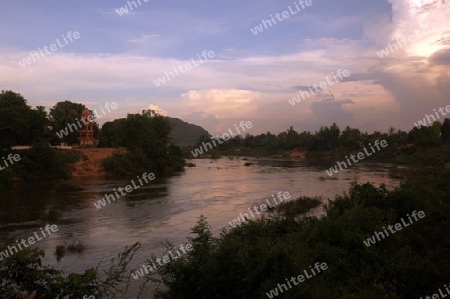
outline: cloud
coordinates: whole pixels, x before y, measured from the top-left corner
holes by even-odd
[[[257,105],[253,102],[261,95],[259,93],[247,90],[225,89],[226,90],[215,89],[210,90],[192,90],[182,95],[183,98],[187,99],[187,104],[191,110],[195,111],[195,110],[214,115],[217,118],[227,118],[231,116],[245,115],[256,109]]]
[[[444,49],[439,51],[435,53],[430,57],[429,61],[431,65],[450,65],[450,48],[448,49]]]
[[[147,110],[153,110],[158,114],[165,116],[168,116],[169,115],[167,111],[163,109],[156,105],[150,104],[147,108]]]
[[[297,86],[292,86],[293,89],[301,91],[306,91],[304,90],[308,91],[310,86],[303,85],[299,85]]]
[[[446,45],[450,46],[450,31],[446,32],[444,32],[439,40],[436,41],[436,43],[442,45]]]
[[[221,133],[220,128],[223,120],[217,119],[214,115],[206,113],[202,111],[195,111],[182,115],[183,120],[193,124],[198,125],[206,129],[211,133]]]
[[[154,34],[150,35],[143,35],[142,37],[128,40],[128,42],[135,43],[143,43],[147,42],[151,39],[154,38],[159,37],[159,34]]]
[[[341,120],[346,119],[347,123],[353,122],[354,118],[353,114],[349,112],[344,109],[344,105],[356,104],[355,102],[349,99],[345,100],[336,100],[334,94],[323,94],[321,100],[313,102],[310,107],[316,117],[320,118],[322,124],[329,124],[333,122],[338,122]]]
[[[407,41],[402,47],[402,49],[396,50],[393,56],[399,56],[403,55],[428,57],[432,54],[442,49],[444,46],[442,42],[443,35],[450,30],[450,23],[448,17],[450,10],[450,5],[444,4],[439,0],[389,0],[392,5],[392,20],[386,17],[381,19],[365,28],[366,37],[376,42],[378,46],[385,48],[388,43],[406,39]],[[416,37],[414,41],[407,40],[411,35]],[[433,28],[433,24],[437,25],[437,29],[429,30]]]
[[[343,79],[339,81],[341,82],[349,82],[366,81],[371,81],[366,75],[362,74],[351,74],[351,75],[347,77],[343,77]]]
[[[267,45],[257,49],[253,41],[238,43],[218,41],[215,37],[229,34],[230,28],[223,19],[201,19],[197,15],[178,12],[147,11],[144,7],[132,18],[111,17],[120,23],[119,38],[124,48],[115,54],[69,53],[64,49],[42,58],[23,69],[17,63],[30,53],[9,48],[0,48],[0,80],[6,88],[16,90],[36,102],[42,100],[52,103],[70,98],[81,102],[91,100],[119,102],[120,113],[139,111],[144,107],[152,107],[202,126],[211,131],[220,133],[239,121],[250,120],[254,125],[256,134],[262,131],[282,131],[292,125],[297,129],[311,129],[335,121],[342,125],[351,125],[379,130],[392,125],[409,129],[417,117],[448,102],[449,78],[449,10],[432,1],[389,0],[392,5],[392,19],[387,11],[364,28],[365,39],[350,39],[347,35],[325,34],[328,28],[336,25],[341,33],[364,22],[371,18],[361,12],[348,20],[339,15],[334,23],[324,24],[307,37],[303,35],[288,36],[289,41],[281,36],[273,37],[273,44],[282,50]],[[398,37],[407,36],[426,22],[437,22],[440,28],[422,40],[381,59],[375,53]],[[159,88],[152,82],[179,65],[183,65],[198,53],[209,48],[209,44],[216,54],[215,58],[173,79]],[[309,86],[322,82],[339,69],[348,69],[351,75],[293,107],[287,102],[300,91],[309,91]],[[134,24],[148,25],[153,31],[135,32]],[[130,33],[126,27],[131,24],[134,29]],[[233,30],[242,29],[232,23]]]

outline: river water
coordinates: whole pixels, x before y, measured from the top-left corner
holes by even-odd
[[[248,212],[249,207],[263,204],[265,200],[280,191],[289,192],[292,198],[303,196],[321,196],[325,200],[347,191],[352,180],[363,182],[369,181],[377,185],[384,183],[390,186],[397,186],[400,182],[397,167],[392,165],[362,163],[339,172],[330,178],[325,171],[325,167],[312,167],[299,160],[273,159],[230,159],[225,157],[217,160],[202,159],[190,161],[196,164],[196,167],[187,168],[184,172],[168,178],[157,179],[108,205],[98,209],[92,204],[107,194],[113,193],[113,188],[126,187],[134,177],[118,180],[88,178],[74,182],[85,189],[81,192],[53,193],[43,190],[42,186],[36,185],[23,186],[11,195],[0,195],[0,250],[4,250],[8,245],[14,245],[16,240],[27,239],[48,223],[58,225],[58,232],[33,244],[46,252],[45,262],[66,273],[75,272],[81,273],[86,269],[94,267],[103,260],[100,269],[106,269],[111,259],[127,245],[140,241],[143,245],[131,263],[131,268],[137,269],[153,254],[161,258],[164,248],[160,242],[167,240],[177,246],[186,242],[192,228],[202,214],[207,217],[213,231],[217,235],[221,228],[229,226],[228,222],[238,217],[240,213]],[[75,240],[82,241],[86,248],[82,253],[68,253],[58,262],[53,253],[57,245],[71,244]],[[310,212],[314,215],[320,215],[324,211],[320,207]],[[133,282],[130,298],[135,297],[136,282]],[[146,298],[151,297],[152,286],[148,292]],[[251,166],[244,166],[244,162],[253,162]]]

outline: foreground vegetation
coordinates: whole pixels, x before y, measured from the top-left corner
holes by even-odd
[[[298,215],[319,204],[319,198],[300,198],[295,202],[279,207],[279,216],[269,216],[259,220],[246,222],[239,227],[223,230],[219,236],[214,237],[206,220],[203,216],[192,230],[194,237],[188,238],[194,250],[158,269],[159,276],[149,275],[148,280],[160,283],[155,298],[165,299],[188,298],[262,298],[279,283],[285,283],[285,278],[297,276],[317,261],[326,263],[329,270],[281,294],[279,298],[418,298],[433,293],[447,283],[450,272],[448,257],[450,222],[450,170],[440,169],[427,169],[415,174],[398,188],[390,189],[383,185],[376,187],[369,183],[353,183],[348,193],[337,197],[325,206],[326,215],[319,219],[311,217],[299,219]],[[67,276],[41,264],[41,256],[38,250],[25,250],[0,263],[0,294],[8,294],[7,298],[13,298],[20,288],[23,297],[35,291],[38,298],[45,298],[49,294],[65,294],[72,298],[95,294],[96,298],[117,298],[126,294],[129,275],[127,266],[139,244],[135,244],[124,252],[112,264],[111,270],[100,275],[99,269],[89,269],[83,274],[71,274]],[[413,211],[425,211],[426,217],[369,247],[362,243],[377,231],[399,222]]]
[[[17,253],[2,263],[0,263],[0,298],[4,299],[43,298],[41,299],[54,298],[80,298],[92,296],[96,298],[117,298],[121,295],[125,296],[127,291],[126,286],[130,278],[127,274],[126,268],[141,245],[137,243],[129,247],[112,259],[110,266],[107,270],[99,271],[99,266],[86,270],[83,274],[71,273],[65,277],[63,272],[42,264],[42,260],[45,256],[43,251],[38,249],[31,249],[27,248]]]
[[[218,238],[214,238],[205,220],[201,220],[197,229],[200,242],[189,255],[188,260],[178,260],[166,267],[162,273],[164,282],[168,289],[159,291],[156,298],[264,298],[269,290],[276,288],[278,283],[285,283],[285,279],[299,274],[317,261],[327,263],[329,270],[284,293],[278,298],[416,298],[435,293],[447,283],[450,272],[448,249],[450,245],[450,186],[448,170],[429,170],[409,180],[398,188],[389,191],[384,185],[377,188],[370,184],[353,184],[347,195],[339,196],[326,206],[326,216],[321,218],[307,218],[297,222],[294,215],[287,215],[283,218],[268,218],[250,222],[222,233]],[[425,218],[367,248],[362,242],[378,231],[383,231],[382,226],[393,225],[415,210],[425,212]]]

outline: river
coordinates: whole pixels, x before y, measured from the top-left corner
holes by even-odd
[[[248,208],[264,203],[266,199],[280,191],[289,192],[292,198],[303,196],[321,196],[324,200],[348,190],[351,181],[372,182],[377,185],[384,183],[390,186],[397,186],[401,182],[395,165],[362,163],[341,171],[330,178],[323,167],[312,167],[299,160],[273,159],[231,159],[224,157],[217,160],[202,159],[190,161],[197,165],[174,176],[153,181],[112,203],[98,209],[92,204],[106,193],[112,193],[112,189],[128,185],[133,178],[117,180],[93,178],[85,178],[74,182],[85,189],[81,192],[53,193],[43,190],[42,186],[32,184],[16,189],[12,195],[0,195],[0,249],[4,249],[9,245],[14,245],[16,240],[30,237],[47,223],[58,225],[58,232],[32,245],[43,249],[46,253],[45,262],[66,273],[75,272],[81,273],[85,269],[94,267],[102,260],[101,270],[110,265],[108,261],[126,246],[139,241],[143,244],[130,266],[135,269],[140,268],[144,261],[153,254],[160,257],[163,250],[162,241],[168,240],[176,246],[187,241],[191,229],[202,214],[207,217],[213,231],[216,235],[222,227],[229,226],[228,222],[238,217],[240,213],[248,212]],[[68,253],[58,262],[53,254],[57,245],[70,244],[76,240],[82,241],[86,248],[82,253]],[[312,215],[320,215],[324,211],[319,208],[312,211]],[[244,166],[245,161],[253,163],[249,166]],[[132,295],[136,289],[133,282]]]

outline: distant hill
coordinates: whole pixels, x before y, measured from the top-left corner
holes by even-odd
[[[177,118],[168,117],[168,118],[174,126],[174,127],[170,135],[174,144],[195,144],[198,140],[201,135],[210,135],[208,131],[203,128],[202,127],[185,122]]]

